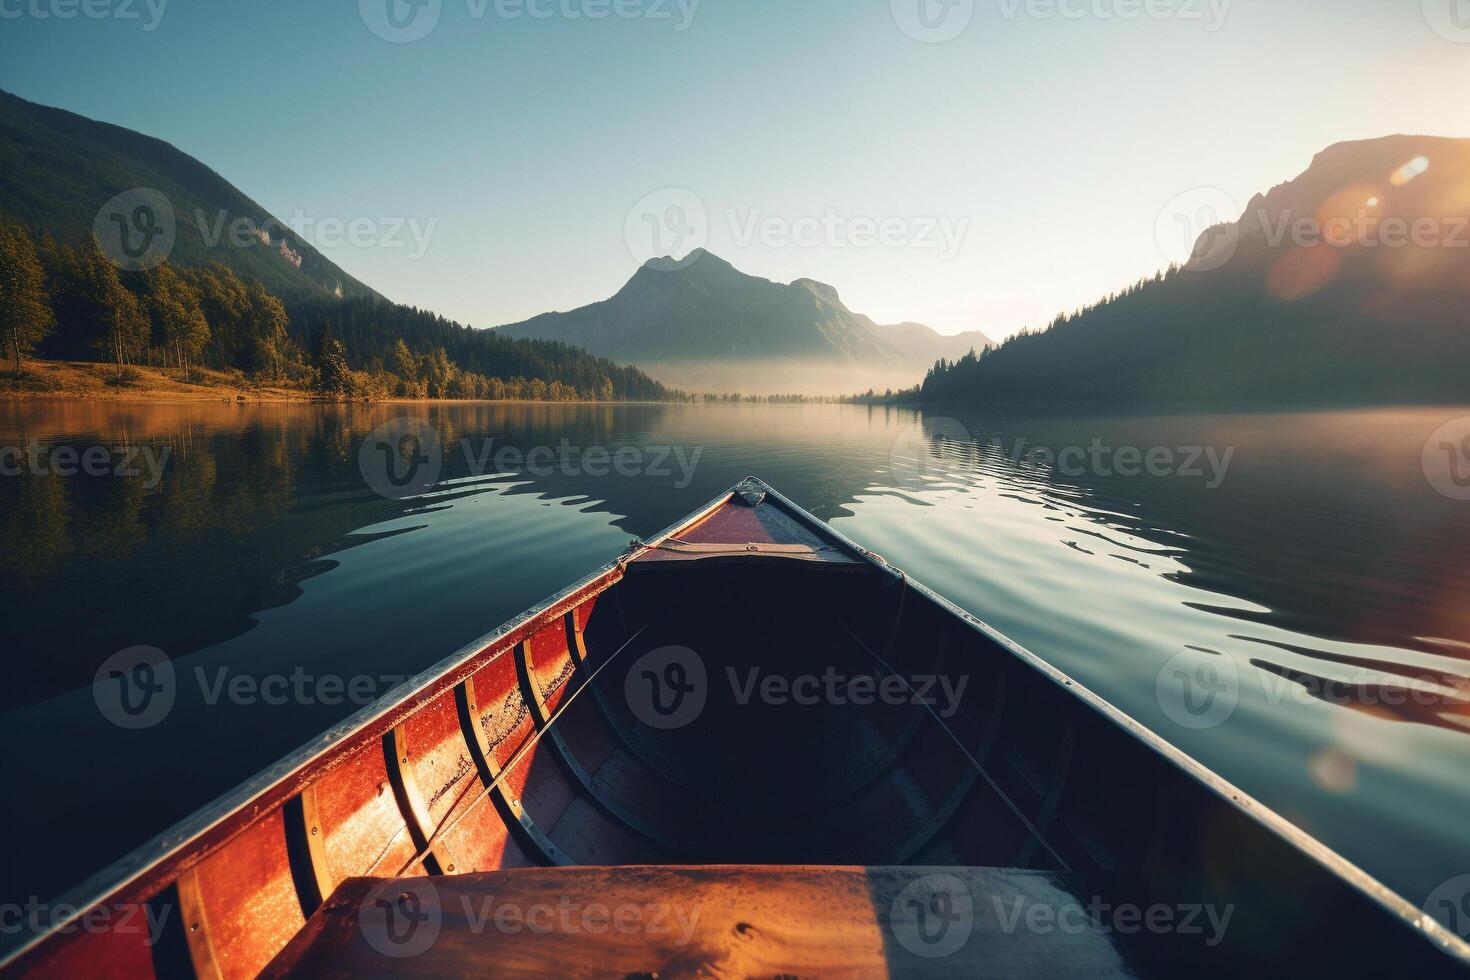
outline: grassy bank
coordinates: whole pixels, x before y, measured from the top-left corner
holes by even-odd
[[[310,392],[290,387],[258,383],[236,372],[224,372],[208,369],[193,369],[187,381],[181,370],[138,367],[125,369],[124,377],[118,380],[116,366],[92,362],[27,360],[22,375],[16,376],[9,365],[0,371],[0,398],[13,399],[38,398],[76,398],[96,400],[227,401],[307,401],[313,398]]]

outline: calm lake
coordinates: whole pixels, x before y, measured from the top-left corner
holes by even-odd
[[[992,414],[941,418],[908,410],[846,406],[477,404],[351,407],[0,402],[0,569],[8,682],[0,690],[5,756],[3,901],[57,894],[298,746],[408,675],[419,672],[753,474],[1056,665],[1416,902],[1470,868],[1470,504],[1458,470],[1437,474],[1431,435],[1470,409],[1083,419]],[[92,681],[111,654],[140,645],[165,651],[178,678],[172,708],[146,728],[119,727],[100,711]],[[365,437],[403,415],[424,419],[439,447],[420,467],[433,489],[397,488]]]

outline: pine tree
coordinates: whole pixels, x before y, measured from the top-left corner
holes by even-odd
[[[198,361],[209,342],[211,333],[209,324],[203,311],[199,292],[170,266],[166,264],[157,269],[151,279],[152,290],[149,299],[149,309],[155,323],[161,332],[165,344],[188,379],[191,365]]]
[[[35,345],[52,331],[54,320],[46,290],[45,271],[30,237],[20,225],[0,221],[0,325],[13,355],[16,374],[21,373],[23,355],[32,351]]]
[[[324,325],[318,333],[317,359],[317,389],[321,394],[331,397],[351,397],[353,389],[352,375],[346,359],[346,349],[342,342],[331,333],[330,329]]]

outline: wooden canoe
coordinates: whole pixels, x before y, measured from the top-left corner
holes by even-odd
[[[1424,912],[1043,661],[846,538],[753,478],[628,554],[456,654],[127,857],[62,900],[76,911],[44,934],[9,936],[0,972],[21,976],[198,977],[414,975],[767,976],[1138,976],[1191,974],[1464,975],[1470,948]]]

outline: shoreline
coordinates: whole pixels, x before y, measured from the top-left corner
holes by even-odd
[[[283,405],[287,404],[368,407],[379,405],[457,405],[480,404],[587,405],[676,404],[672,402],[627,401],[607,402],[581,400],[552,402],[523,399],[416,399],[395,397],[370,401],[331,399],[285,385],[253,384],[228,373],[206,368],[195,370],[196,380],[184,381],[178,368],[132,367],[126,369],[134,376],[120,385],[115,383],[116,366],[98,362],[27,359],[22,376],[17,377],[9,366],[0,367],[0,403],[50,400],[109,403]]]

